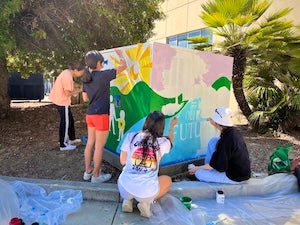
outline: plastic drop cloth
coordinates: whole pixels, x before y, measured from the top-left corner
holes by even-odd
[[[220,225],[224,224],[237,225],[300,225],[300,194],[298,189],[297,180],[294,175],[281,173],[263,178],[251,178],[247,183],[236,185],[229,185],[210,183],[196,182],[192,182],[190,186],[198,185],[196,189],[191,188],[190,194],[181,190],[173,195],[167,195],[155,204],[152,208],[153,217],[151,219],[151,224],[164,225],[186,225],[199,225],[216,224]],[[181,194],[190,195],[193,199],[192,207],[191,211],[184,208],[179,200]],[[225,194],[225,204],[219,204],[216,201],[215,194],[216,190],[222,190]]]
[[[10,184],[0,179],[0,225],[7,225],[11,219],[11,218],[20,216],[19,215],[19,202],[16,194],[11,187]]]
[[[188,210],[180,201],[180,200],[173,196],[169,194],[168,194],[156,202],[152,204],[151,209],[152,213],[152,217],[150,217],[150,220],[152,224],[156,225],[186,225],[199,224],[203,224],[203,218],[204,218],[202,214],[198,216],[198,221],[194,222],[192,211]]]
[[[31,224],[37,222],[40,224],[54,225],[58,225],[64,222],[68,214],[73,213],[79,210],[83,201],[82,194],[81,190],[63,190],[50,192],[48,195],[45,190],[45,189],[35,184],[18,181],[11,183],[12,188],[18,196],[19,204],[19,217],[27,224]]]

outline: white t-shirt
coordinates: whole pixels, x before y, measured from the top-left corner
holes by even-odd
[[[169,139],[165,137],[161,137],[157,139],[159,146],[159,150],[154,151],[155,147],[154,148],[150,147],[147,159],[142,162],[143,148],[140,143],[146,133],[141,132],[134,137],[136,133],[128,133],[120,149],[127,152],[126,164],[124,167],[122,172],[119,177],[118,181],[128,193],[129,193],[140,198],[147,198],[151,197],[155,195],[159,192],[158,175],[159,167],[159,163],[163,155],[169,152],[171,147],[171,143]],[[156,154],[156,160],[154,155],[154,154]]]

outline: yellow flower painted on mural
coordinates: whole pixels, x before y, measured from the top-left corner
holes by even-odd
[[[128,94],[134,86],[136,84],[141,81],[146,82],[150,87],[150,74],[152,66],[151,51],[150,46],[146,46],[143,44],[138,44],[128,48],[124,50],[125,52],[123,53],[125,57],[127,65],[127,69],[123,72],[113,81],[113,85],[118,87],[120,91],[124,94]],[[114,62],[115,66],[118,66],[120,63],[119,59],[115,58],[116,57],[111,56],[111,58]]]

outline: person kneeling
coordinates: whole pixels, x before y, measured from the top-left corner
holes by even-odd
[[[170,189],[172,185],[171,177],[164,175],[158,176],[159,167],[159,163],[163,155],[169,153],[174,139],[174,127],[177,123],[177,118],[175,117],[171,122],[169,134],[168,136],[163,136],[163,133],[165,125],[165,119],[164,114],[158,111],[154,111],[148,115],[141,131],[137,133],[131,133],[127,134],[121,147],[120,162],[124,167],[118,179],[118,187],[120,194],[123,199],[122,208],[122,212],[133,212],[133,202],[134,198],[138,202],[137,206],[141,215],[148,218],[152,216],[151,209],[151,203],[165,195]]]

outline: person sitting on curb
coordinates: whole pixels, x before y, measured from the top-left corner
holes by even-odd
[[[248,180],[251,176],[250,160],[248,151],[243,137],[237,128],[233,127],[232,116],[232,112],[229,108],[221,107],[215,110],[215,112],[208,120],[213,126],[221,132],[219,138],[213,137],[208,144],[208,149],[204,165],[194,167],[188,170],[189,174],[194,174],[199,181],[232,184],[236,184]]]
[[[296,176],[298,184],[299,190],[300,192],[300,155],[298,156],[291,161],[291,173],[292,173]]]
[[[174,127],[177,123],[177,119],[176,117],[171,121],[169,133],[167,137],[163,135],[165,124],[165,119],[164,114],[158,111],[154,111],[148,115],[141,131],[137,133],[131,133],[127,134],[121,147],[120,162],[124,167],[118,179],[118,187],[120,194],[123,199],[122,208],[122,212],[133,212],[133,198],[139,202],[137,206],[141,214],[141,216],[149,218],[152,214],[150,208],[153,201],[158,199],[165,195],[170,190],[172,183],[171,177],[164,175],[158,176],[159,166],[160,161],[163,155],[169,153],[174,139]]]

